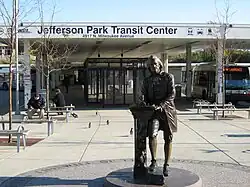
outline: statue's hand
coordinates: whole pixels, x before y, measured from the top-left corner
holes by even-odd
[[[146,104],[143,100],[141,103],[140,101],[138,105],[144,107],[142,106],[146,106]]]
[[[139,98],[140,101],[143,102],[145,101],[144,96],[145,95],[141,95]]]
[[[161,106],[156,106],[154,105],[155,110],[158,110],[163,111]]]

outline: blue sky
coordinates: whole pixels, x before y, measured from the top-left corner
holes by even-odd
[[[56,13],[53,20],[62,22],[69,21],[74,21],[78,22],[83,21],[96,21],[125,22],[156,22],[197,23],[205,23],[209,21],[217,21],[216,12],[223,12],[223,8],[227,7],[225,3],[227,0],[43,0],[47,2],[43,6],[46,13],[44,17],[45,21],[50,21],[54,3],[56,6]],[[230,14],[234,12],[234,13],[231,17],[230,15],[231,23],[250,23],[250,0],[228,0],[230,4]],[[35,11],[32,13],[25,17],[25,21],[34,21],[37,17]],[[20,4],[22,4],[32,0],[20,0]],[[12,0],[3,0],[9,3]],[[217,6],[218,11],[216,9]]]

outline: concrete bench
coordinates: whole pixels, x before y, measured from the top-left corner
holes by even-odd
[[[66,110],[70,110],[70,112],[73,112],[73,109],[75,109],[75,106],[71,104],[72,105],[61,107],[50,107],[50,110],[64,110],[62,109]]]
[[[198,104],[210,104],[210,102],[205,100],[200,99],[197,99],[193,100],[193,108]]]
[[[65,118],[66,122],[69,122],[69,117],[71,112],[69,111],[71,110],[48,110],[50,111],[46,111],[45,110],[44,115],[46,118],[47,114],[52,114],[65,113]],[[32,115],[35,116],[37,116],[37,114]]]
[[[211,109],[213,112],[213,118],[214,120],[218,120],[218,118],[219,114],[218,114],[221,110],[223,113],[222,117],[223,116],[224,118],[225,114],[224,112],[226,111],[231,112],[240,111],[244,111],[248,112],[248,119],[250,119],[250,108],[247,108],[243,109],[245,108],[239,109],[238,107],[238,109],[234,107],[229,107],[231,108],[215,108]]]
[[[26,137],[28,134],[30,130],[24,130],[24,128],[21,124],[16,130],[0,130],[0,136],[10,136],[8,135],[16,136],[17,138],[17,152],[21,151],[20,150],[20,139],[22,136],[23,146],[24,150],[26,147]]]
[[[71,113],[70,110],[66,109],[68,110],[48,110],[50,111],[44,113],[48,113],[51,114],[56,113],[65,113],[65,119],[68,124],[69,120],[69,117]]]
[[[12,120],[12,123],[24,124],[25,123],[47,123],[48,126],[47,127],[48,130],[47,131],[48,136],[52,135],[54,132],[54,122],[57,121],[51,118],[49,120],[45,119],[28,119],[26,116],[25,119],[21,120]],[[2,122],[2,130],[3,130],[7,129],[5,127],[6,124],[9,125],[9,120],[4,120],[3,116],[2,119],[0,122],[1,124]]]
[[[231,104],[233,103],[223,104],[219,104],[215,103],[211,104],[209,103],[207,104],[203,103],[205,104],[198,103],[197,105],[196,103],[197,110],[197,114],[201,114],[201,111],[203,107],[205,107],[209,109],[211,109],[211,107],[220,108],[230,107],[234,107],[235,106]]]

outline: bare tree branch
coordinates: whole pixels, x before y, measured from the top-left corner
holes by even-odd
[[[49,78],[52,72],[60,71],[70,69],[71,67],[68,58],[76,51],[77,45],[68,44],[68,38],[63,37],[65,38],[58,39],[52,38],[52,33],[43,32],[40,38],[33,43],[31,45],[31,49],[30,49],[34,55],[41,57],[41,62],[40,64],[35,66],[36,70],[40,72],[41,72],[42,76],[46,78],[46,104],[47,110],[49,110],[49,98],[50,86],[49,84],[50,80]],[[49,7],[52,7],[52,12],[50,16],[50,20],[48,24],[45,24],[45,13],[43,0],[37,0],[40,22],[41,29],[47,28],[48,27],[53,26],[53,22],[55,17],[56,11],[56,3]],[[46,10],[46,15],[50,15],[47,12]],[[49,114],[48,112],[47,115]]]
[[[7,44],[7,47],[10,52],[9,57],[8,55],[9,71],[9,128],[11,131],[12,127],[12,94],[13,74],[13,70],[12,66],[15,62],[14,57],[18,55],[18,51],[17,53],[15,52],[19,50],[17,49],[16,51],[16,42],[18,31],[17,21],[21,14],[27,15],[31,13],[31,11],[25,12],[26,11],[21,12],[20,9],[13,4],[12,3],[11,8],[8,8],[6,4],[7,1],[1,0],[0,1],[0,16],[4,24],[3,29],[4,27],[4,32],[1,39],[2,40]],[[9,137],[9,142],[11,142],[13,137],[9,136]],[[32,0],[30,0],[31,3]],[[28,6],[29,5],[25,6],[28,7]]]
[[[5,26],[6,24],[11,25],[12,16],[11,15],[8,9],[7,9],[5,4],[3,0],[0,0],[0,4],[1,18],[3,19]]]

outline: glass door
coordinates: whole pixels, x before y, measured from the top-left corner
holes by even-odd
[[[144,78],[146,74],[146,68],[142,67],[138,67],[132,63],[131,64],[122,66],[118,64],[112,64],[112,67],[109,63],[107,66],[92,67],[90,68],[86,67],[83,76],[88,80],[84,82],[84,93],[86,96],[85,98],[87,103],[94,103],[102,105],[103,107],[106,105],[129,105],[134,103],[137,99],[140,94],[141,85]]]
[[[105,72],[105,78],[104,76],[105,80],[104,82],[105,84],[105,97],[104,104],[109,104],[107,105],[114,104],[115,96],[115,73],[114,69],[106,69]]]
[[[124,98],[125,94],[124,89],[125,88],[124,75],[125,73],[123,69],[118,69],[114,70],[115,81],[113,82],[115,82],[114,93],[114,103],[112,104],[117,104],[122,105],[120,104],[125,104],[125,100],[124,102],[125,96]]]
[[[111,104],[116,105],[126,104],[126,81],[125,79],[126,73],[125,69],[106,69],[103,73],[105,76],[103,83],[104,83],[104,87],[105,93],[103,93],[105,99],[104,100],[104,104]]]
[[[101,98],[102,98],[100,92],[100,71],[97,69],[91,69],[89,70],[88,71],[88,102],[92,103],[96,103],[100,102]]]

